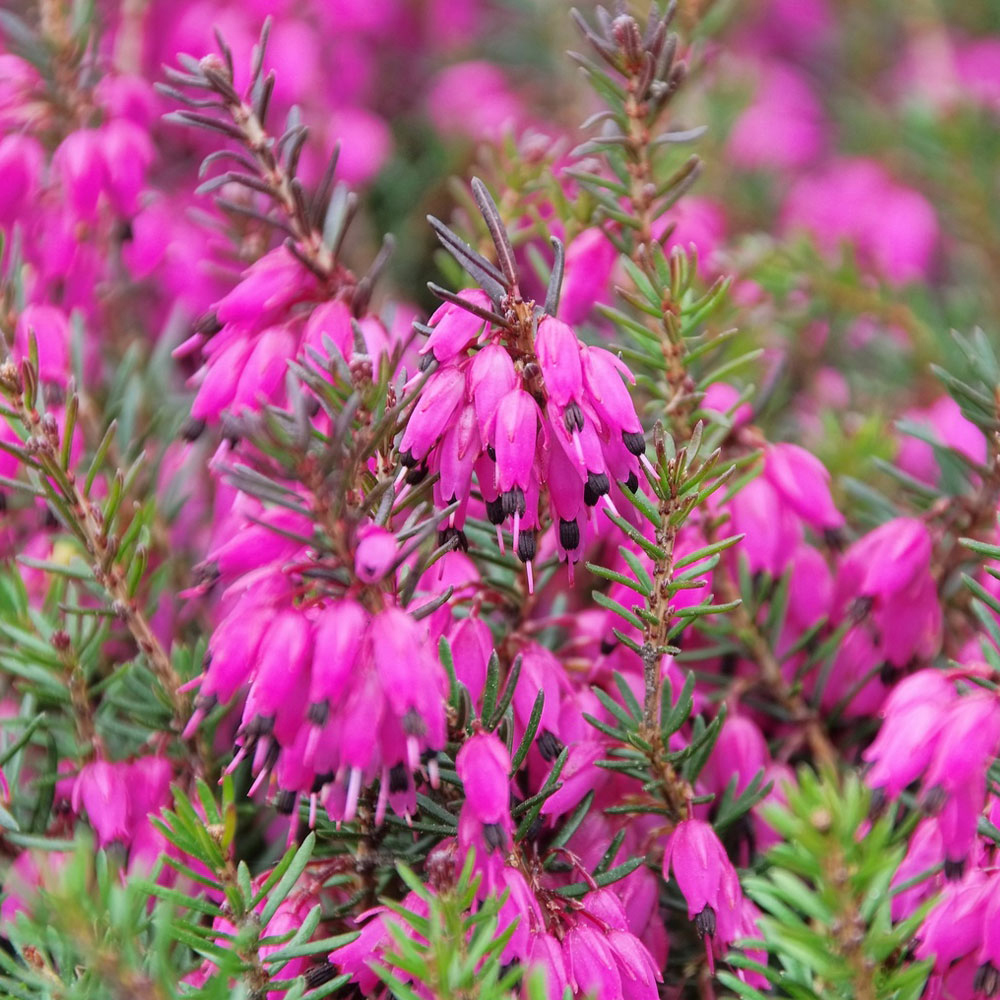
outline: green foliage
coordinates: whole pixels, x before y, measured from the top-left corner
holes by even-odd
[[[764,973],[773,987],[773,995],[798,1000],[914,1000],[921,995],[931,963],[906,960],[904,955],[931,903],[904,921],[894,922],[891,916],[892,880],[903,857],[910,825],[897,825],[894,811],[871,818],[871,793],[853,773],[841,780],[802,768],[795,785],[786,785],[787,806],[767,808],[766,816],[783,840],[769,851],[763,873],[743,879],[744,890],[764,912],[758,924],[764,941],[743,943],[743,952],[729,957],[731,965]],[[761,998],[760,992],[723,971],[719,978],[744,998]],[[754,954],[758,949],[770,956],[766,969]]]
[[[517,920],[501,925],[500,912],[505,898],[492,895],[476,903],[481,878],[473,875],[474,854],[470,851],[463,869],[454,884],[437,892],[431,890],[405,865],[397,866],[401,879],[427,908],[426,917],[387,898],[384,902],[394,914],[386,918],[386,926],[392,942],[372,968],[398,1000],[418,1000],[419,995],[409,984],[418,983],[438,1000],[514,1000],[524,971],[519,965],[506,969],[501,963],[501,956],[516,927]],[[528,1000],[544,1000],[548,993],[538,976],[528,975]]]

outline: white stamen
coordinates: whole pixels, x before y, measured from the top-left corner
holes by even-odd
[[[360,769],[356,768],[351,769],[345,805],[344,820],[350,822],[355,818],[361,787],[361,781],[362,773]]]

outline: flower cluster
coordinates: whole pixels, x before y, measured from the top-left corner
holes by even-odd
[[[594,509],[603,502],[616,511],[614,496],[623,484],[632,491],[638,489],[638,458],[646,453],[644,435],[625,383],[634,380],[623,361],[604,348],[582,344],[570,325],[551,315],[532,315],[529,304],[511,300],[506,307],[511,315],[530,312],[515,334],[482,318],[492,304],[484,292],[469,292],[463,301],[476,308],[467,312],[461,302],[444,304],[431,318],[429,336],[420,353],[436,366],[421,387],[419,398],[399,444],[402,463],[415,474],[436,473],[435,498],[440,507],[458,506],[447,518],[447,530],[462,531],[475,477],[488,519],[496,527],[499,547],[504,548],[501,526],[510,524],[515,553],[528,566],[529,584],[543,521],[539,511],[543,494],[547,494],[548,518],[560,557],[572,563],[578,560],[588,537],[594,533]]]

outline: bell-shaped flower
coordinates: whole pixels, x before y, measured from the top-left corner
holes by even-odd
[[[699,819],[688,819],[679,822],[666,843],[663,864],[663,877],[669,880],[671,871],[681,892],[688,904],[689,918],[695,921],[698,932],[707,938],[718,939],[723,946],[732,941],[736,933],[742,894],[736,872],[715,832],[709,824]]]
[[[75,812],[85,812],[97,835],[98,845],[104,847],[117,840],[128,845],[131,837],[131,823],[129,787],[126,775],[127,765],[111,763],[101,758],[83,766],[72,791],[72,804]]]

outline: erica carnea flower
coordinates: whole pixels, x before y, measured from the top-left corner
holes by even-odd
[[[938,671],[924,670],[900,682],[886,702],[883,712],[885,720],[877,738],[864,753],[872,765],[868,778],[870,784],[892,800],[916,780],[920,778],[923,802],[934,815],[946,871],[960,875],[975,841],[977,825],[986,803],[986,765],[994,758],[1000,745],[1000,707],[994,694],[981,692],[958,695],[953,681]]]
[[[686,819],[679,823],[666,842],[663,865],[663,876],[669,880],[671,872],[688,905],[689,918],[694,921],[699,933],[706,938],[706,952],[711,962],[713,943],[717,942],[723,948],[736,937],[743,897],[735,870],[715,832],[709,824],[697,819]]]
[[[561,558],[578,561],[588,525],[599,502],[616,509],[610,495],[617,483],[638,489],[639,458],[646,452],[643,432],[626,384],[634,380],[624,361],[605,349],[583,344],[570,326],[554,315],[561,269],[561,250],[545,310],[522,298],[512,257],[496,207],[480,183],[473,185],[505,268],[503,274],[438,223],[438,233],[446,248],[483,281],[484,289],[452,295],[431,319],[421,354],[437,366],[424,381],[398,446],[404,467],[440,474],[433,491],[439,507],[458,504],[443,526],[445,532],[462,532],[474,480],[503,549],[501,526],[509,523],[515,552],[528,569],[529,589],[533,588],[531,566],[538,550],[538,532],[551,523]]]

